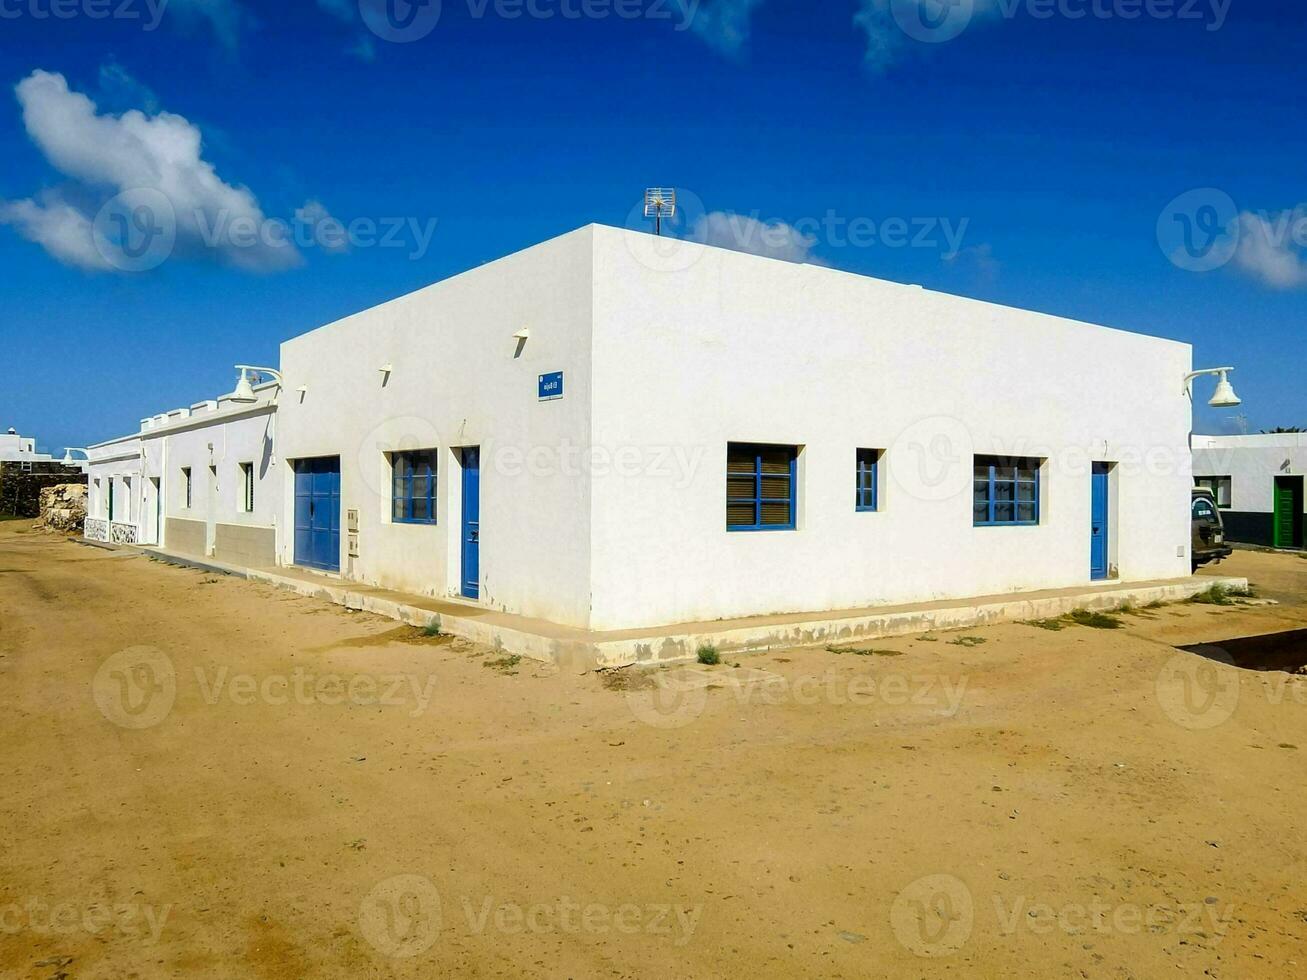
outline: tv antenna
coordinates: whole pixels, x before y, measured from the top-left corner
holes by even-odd
[[[656,235],[661,235],[661,226],[663,218],[670,219],[675,216],[676,208],[676,191],[672,188],[648,188],[645,193],[644,217],[655,219],[655,229]]]

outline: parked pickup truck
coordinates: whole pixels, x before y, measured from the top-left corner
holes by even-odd
[[[1232,548],[1225,543],[1223,522],[1214,497],[1208,488],[1194,488],[1192,492],[1191,511],[1191,546],[1192,566],[1195,571],[1201,566],[1210,562],[1219,561],[1232,554]]]

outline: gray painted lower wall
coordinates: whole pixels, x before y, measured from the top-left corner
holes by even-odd
[[[252,568],[268,568],[276,565],[276,543],[275,528],[258,526],[219,524],[215,528],[215,558],[221,561]]]
[[[206,526],[204,522],[170,517],[166,519],[164,545],[170,551],[204,558],[206,552]]]
[[[207,554],[207,529],[206,522],[174,518],[167,518],[164,547],[170,552],[197,557],[211,557],[221,561],[252,568],[264,568],[276,565],[276,528],[263,526],[220,524],[215,525],[213,555]]]

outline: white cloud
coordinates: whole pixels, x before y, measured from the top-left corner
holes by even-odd
[[[321,202],[311,199],[295,211],[294,217],[296,222],[307,227],[311,241],[330,254],[341,254],[348,251],[349,243],[346,230],[341,222],[333,216]]]
[[[94,245],[91,222],[84,213],[65,202],[56,193],[46,193],[39,202],[30,199],[11,202],[0,202],[0,224],[11,224],[23,237],[42,246],[49,254],[65,264],[92,271],[107,271],[113,267]]]
[[[713,48],[730,57],[736,57],[741,53],[749,38],[753,11],[763,0],[675,0],[682,16],[694,32]]]
[[[695,224],[690,236],[693,240],[706,244],[797,263],[822,264],[812,253],[817,241],[815,236],[804,233],[782,221],[764,222],[752,217],[722,212],[712,212],[702,216]]]
[[[201,158],[201,132],[182,116],[166,112],[151,116],[134,109],[117,116],[98,113],[96,104],[82,94],[70,91],[63,75],[37,70],[15,87],[28,135],[57,171],[99,193],[102,200],[111,195],[142,189],[165,197],[175,215],[177,250],[183,254],[211,257],[250,271],[280,271],[303,261],[293,244],[270,233],[273,229],[250,189],[229,185],[218,177],[212,164]],[[54,258],[88,267],[89,229],[95,213],[81,210],[82,223],[75,220],[66,197],[57,202],[18,202],[7,208],[8,221],[28,237],[43,244]],[[86,238],[87,248],[73,243],[79,234]]]
[[[1307,205],[1301,205],[1297,209],[1271,214],[1256,214],[1247,211],[1239,215],[1239,238],[1233,261],[1237,268],[1268,286],[1280,289],[1293,289],[1307,286],[1307,266],[1302,249],[1307,243]]]
[[[1000,0],[859,0],[859,9],[853,21],[866,35],[867,43],[864,59],[865,66],[871,71],[881,74],[911,51],[919,52],[955,39],[976,23],[997,17],[1001,12]]]
[[[234,50],[238,46],[240,31],[249,23],[249,14],[233,0],[168,0],[166,9],[176,15],[184,28],[193,29],[206,23],[227,50]]]

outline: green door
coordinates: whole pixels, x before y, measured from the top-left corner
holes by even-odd
[[[1274,532],[1274,546],[1278,548],[1299,548],[1303,546],[1303,477],[1277,477],[1275,481],[1273,526]]]

